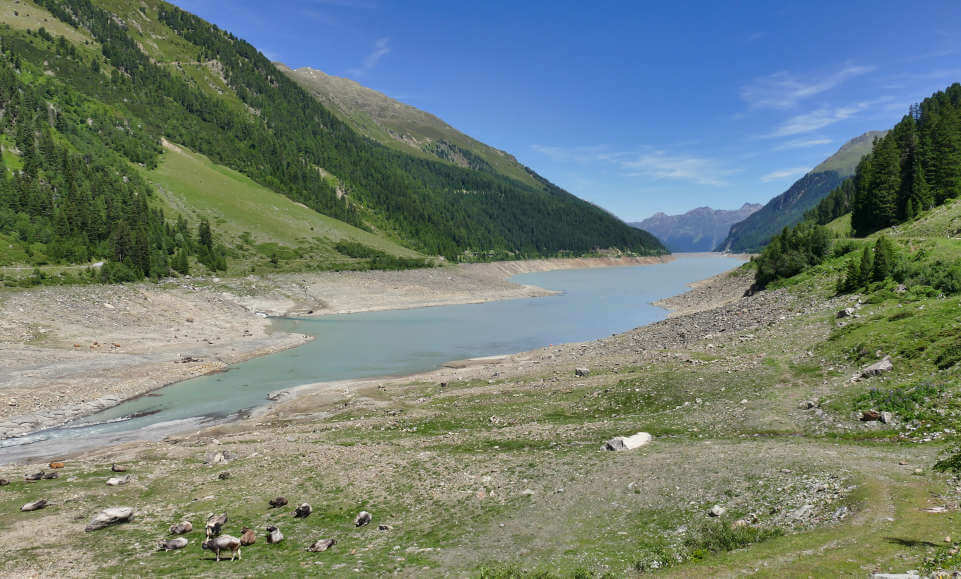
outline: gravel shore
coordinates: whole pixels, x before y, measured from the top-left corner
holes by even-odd
[[[482,302],[551,295],[554,291],[507,282],[512,275],[528,272],[661,263],[672,258],[632,258],[624,257],[537,260],[460,265],[441,268],[399,271],[335,272],[226,279],[186,278],[147,284],[46,287],[28,290],[4,290],[0,295],[0,439],[57,426],[175,382],[221,370],[231,364],[299,345],[311,338],[304,335],[273,332],[267,316],[318,315]]]

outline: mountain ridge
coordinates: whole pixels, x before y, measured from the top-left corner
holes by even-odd
[[[803,220],[805,213],[813,208],[843,182],[854,174],[858,163],[870,151],[875,138],[883,136],[887,131],[869,131],[848,141],[836,152],[792,184],[786,191],[774,197],[759,210],[731,227],[729,235],[715,248],[719,251],[748,252],[757,251],[784,228],[795,225]]]
[[[745,202],[740,208],[731,210],[716,209],[706,206],[698,207],[682,214],[670,215],[659,212],[643,220],[628,224],[652,233],[673,252],[712,251],[727,235],[732,224],[742,221],[763,206]]]

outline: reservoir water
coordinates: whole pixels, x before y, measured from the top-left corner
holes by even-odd
[[[311,334],[315,339],[299,347],[231,366],[227,371],[174,384],[67,425],[0,442],[0,464],[34,457],[43,458],[123,441],[158,439],[172,432],[191,429],[240,416],[267,403],[266,394],[276,390],[310,383],[393,375],[405,375],[431,370],[451,360],[520,352],[554,344],[597,339],[663,319],[668,312],[650,303],[686,291],[686,284],[729,270],[743,263],[742,259],[724,256],[681,255],[671,262],[653,265],[544,272],[516,275],[510,281],[561,291],[559,295],[475,304],[349,314],[307,319],[276,319],[276,330]]]

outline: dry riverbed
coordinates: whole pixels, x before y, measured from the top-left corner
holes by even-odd
[[[386,272],[333,272],[233,279],[180,279],[149,285],[47,287],[22,291],[6,290],[0,293],[0,439],[55,426],[177,381],[224,369],[227,365],[301,344],[308,336],[271,332],[266,315],[315,315],[442,305],[550,295],[550,290],[507,282],[509,276],[525,272],[656,263],[671,258],[586,258],[462,265],[433,269]]]

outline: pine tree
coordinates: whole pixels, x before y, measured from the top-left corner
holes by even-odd
[[[893,263],[893,249],[889,241],[884,236],[880,236],[875,244],[874,251],[874,262],[870,274],[871,281],[878,282],[883,281],[891,275]]]
[[[838,289],[838,293],[848,293],[857,289],[860,285],[862,276],[860,268],[860,260],[856,257],[852,257],[847,263],[845,273],[839,280]]]
[[[873,256],[871,247],[867,246],[863,250],[858,270],[860,275],[859,276],[857,287],[862,287],[869,283],[873,267]]]

